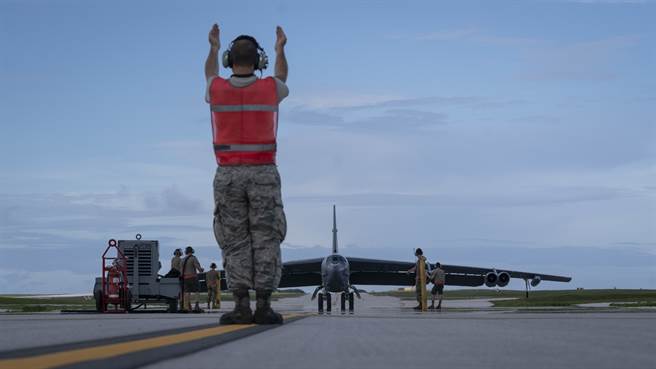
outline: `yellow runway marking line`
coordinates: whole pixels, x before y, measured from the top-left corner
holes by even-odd
[[[93,360],[104,359],[135,352],[171,345],[187,342],[213,336],[236,331],[255,326],[253,323],[248,325],[234,325],[203,329],[189,332],[125,342],[114,344],[109,344],[89,348],[77,349],[62,352],[39,355],[34,357],[0,360],[0,369],[16,369],[21,368],[44,369],[73,364]]]
[[[248,328],[255,327],[255,324],[247,324],[245,325],[234,325],[222,326],[163,336],[143,339],[113,344],[109,344],[87,348],[76,349],[60,352],[39,355],[31,357],[0,360],[0,369],[21,369],[25,368],[36,369],[45,369],[74,364],[87,361],[104,359],[150,349],[183,343],[237,331]],[[285,320],[307,315],[305,314],[289,314],[284,316]]]

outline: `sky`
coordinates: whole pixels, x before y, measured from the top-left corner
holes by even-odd
[[[330,252],[332,204],[337,204],[340,250],[343,255],[412,261],[413,248],[422,247],[430,261],[573,276],[569,285],[543,283],[539,288],[656,288],[656,22],[656,1],[533,0],[519,1],[265,1],[229,2],[0,0],[0,293],[78,293],[91,291],[108,238],[131,239],[138,233],[159,241],[164,274],[173,249],[193,244],[203,265],[222,260],[211,230],[213,204],[211,184],[215,170],[203,67],[208,50],[207,34],[214,21],[220,25],[222,50],[240,33],[256,36],[273,61],[276,24],[286,31],[290,95],[280,106],[278,162],[289,231],[282,246],[283,260],[324,256]],[[522,288],[524,283],[515,281],[509,287]]]

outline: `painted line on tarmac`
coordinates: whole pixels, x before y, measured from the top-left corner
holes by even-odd
[[[107,343],[84,348],[78,348],[28,356],[0,359],[0,369],[8,369],[29,368],[34,369],[67,368],[87,368],[92,367],[96,369],[109,368],[113,369],[124,368],[132,368],[191,353],[281,326],[279,325],[264,325],[246,324],[242,325],[214,326],[200,329],[196,327],[186,332],[159,335],[148,338],[134,339],[118,343]],[[284,315],[286,324],[308,316],[303,314]]]

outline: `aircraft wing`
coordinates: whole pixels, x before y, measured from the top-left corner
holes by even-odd
[[[416,264],[411,262],[347,257],[350,268],[350,282],[354,285],[382,285],[413,286],[415,282],[415,274],[406,272]],[[572,279],[569,277],[528,272],[513,271],[505,269],[499,269],[452,265],[441,265],[446,274],[446,285],[476,287],[485,284],[485,275],[491,272],[507,272],[512,278],[525,279],[531,279],[538,278],[542,281],[568,282]],[[283,269],[279,288],[311,286],[317,286],[321,284],[321,264],[324,258],[316,258],[287,262],[283,263]],[[431,265],[432,269],[436,265]]]
[[[322,284],[321,275],[321,264],[324,258],[317,258],[313,259],[307,259],[287,262],[283,263],[283,267],[279,287],[280,288],[311,286],[318,286]]]
[[[415,273],[408,274],[406,271],[414,266],[415,262],[406,262],[358,258],[347,258],[350,264],[351,278],[351,283],[355,285],[404,285],[411,286],[415,284]],[[508,272],[511,278],[528,279],[538,278],[543,281],[569,282],[572,278],[568,277],[526,272],[513,271],[505,269],[498,269],[451,265],[441,265],[446,274],[446,285],[479,287],[485,283],[485,275],[491,272]],[[436,265],[431,265],[432,269]]]
[[[480,275],[484,276],[488,273],[496,271],[497,273],[506,272],[510,274],[511,278],[528,279],[538,278],[543,281],[567,282],[571,282],[571,277],[552,275],[538,273],[515,271],[499,268],[491,269],[493,268],[486,268],[451,265],[442,265],[442,267],[445,271],[447,275],[453,274],[464,275]],[[433,268],[436,266],[432,265],[430,266]]]

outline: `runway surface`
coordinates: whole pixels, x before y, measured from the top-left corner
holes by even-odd
[[[0,369],[25,367],[108,368],[332,368],[336,367],[359,368],[435,367],[482,368],[488,367],[519,368],[652,368],[656,359],[656,312],[639,310],[606,312],[593,309],[583,309],[579,312],[523,312],[489,309],[484,301],[446,301],[443,312],[417,313],[410,308],[412,301],[366,295],[356,302],[356,314],[340,314],[334,307],[331,315],[317,315],[315,303],[307,296],[275,302],[276,307],[287,314],[288,322],[282,326],[217,326],[219,313],[193,315],[188,314],[82,315],[60,314],[0,315],[1,331],[12,333],[0,335]],[[463,311],[453,307],[479,306],[482,310]]]

